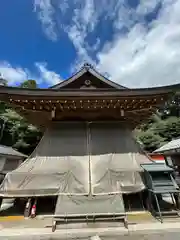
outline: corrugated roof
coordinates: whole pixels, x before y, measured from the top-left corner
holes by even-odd
[[[163,152],[177,149],[180,149],[180,138],[178,139],[173,140],[159,148],[154,151],[156,153],[160,152],[163,153]]]
[[[27,156],[15,150],[11,147],[2,145],[0,145],[0,154],[7,155],[15,156],[20,157],[25,157],[23,158],[27,157]]]
[[[150,172],[166,171],[168,171],[172,172],[173,170],[173,169],[169,167],[165,164],[159,163],[153,163],[151,164],[141,164],[142,168],[147,171]]]

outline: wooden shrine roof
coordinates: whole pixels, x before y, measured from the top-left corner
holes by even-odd
[[[87,80],[90,81],[90,85],[88,85],[91,89],[91,85],[96,88],[112,88],[119,89],[123,89],[127,88],[114,82],[105,77],[94,69],[91,65],[87,64],[83,64],[85,65],[76,73],[72,76],[66,80],[59,83],[49,88],[54,89],[75,88],[80,88],[84,86],[84,84]]]
[[[72,77],[48,89],[32,89],[12,87],[8,87],[0,86],[0,100],[9,103],[13,106],[33,124],[44,126],[52,119],[59,120],[70,119],[95,120],[99,119],[104,120],[120,120],[127,123],[130,123],[131,126],[135,126],[150,117],[157,108],[168,100],[170,96],[180,89],[180,84],[160,87],[146,88],[129,89],[115,83],[105,78],[90,67],[85,66],[83,69]]]
[[[147,98],[153,96],[165,95],[173,93],[179,90],[180,88],[180,84],[174,84],[176,85],[172,85],[160,87],[147,88],[143,88],[127,89],[129,88],[121,89],[108,89],[110,88],[102,89],[49,89],[32,89],[13,87],[8,87],[0,86],[0,99],[3,100],[3,98],[7,98],[7,93],[10,97],[19,96],[19,98],[25,97],[28,98],[39,98],[43,97],[47,98],[52,97],[52,98],[61,97],[87,97],[85,98],[92,97],[119,97],[123,98],[136,97],[143,97]]]

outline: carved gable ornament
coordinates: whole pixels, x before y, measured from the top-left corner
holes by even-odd
[[[92,85],[92,84],[91,80],[87,79],[84,81],[84,85],[83,85],[79,88],[84,89],[96,89],[96,87]]]

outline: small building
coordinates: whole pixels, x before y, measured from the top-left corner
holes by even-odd
[[[175,177],[178,184],[180,187],[180,138],[176,139],[175,139],[162,146],[153,152],[159,154],[163,154],[165,158],[165,160],[168,166],[173,167],[175,170]]]
[[[175,139],[162,146],[154,151],[154,154],[160,154],[164,155],[166,161],[168,165],[175,167],[173,166],[179,166],[180,168],[180,138],[176,139]]]
[[[15,169],[23,162],[26,157],[27,156],[17,151],[11,147],[2,145],[0,145],[0,184],[4,178],[5,175],[9,172]]]

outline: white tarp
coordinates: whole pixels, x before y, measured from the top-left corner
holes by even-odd
[[[122,192],[127,193],[140,191],[145,187],[141,177],[141,169],[140,164],[150,162],[147,156],[143,154],[139,146],[132,137],[132,133],[130,129],[122,127],[120,122],[95,122],[91,123],[79,122],[60,122],[58,123],[53,123],[47,129],[41,141],[31,156],[15,170],[7,174],[0,188],[0,194],[3,196],[35,196],[58,195],[72,195],[105,194]]]
[[[123,199],[121,194],[117,194],[115,195],[108,195],[86,196],[68,196],[62,195],[64,196],[59,196],[57,202],[55,212],[55,216],[62,217],[68,216],[69,217],[73,217],[92,216],[96,215],[100,216],[109,215],[124,215],[125,212],[124,207]]]

